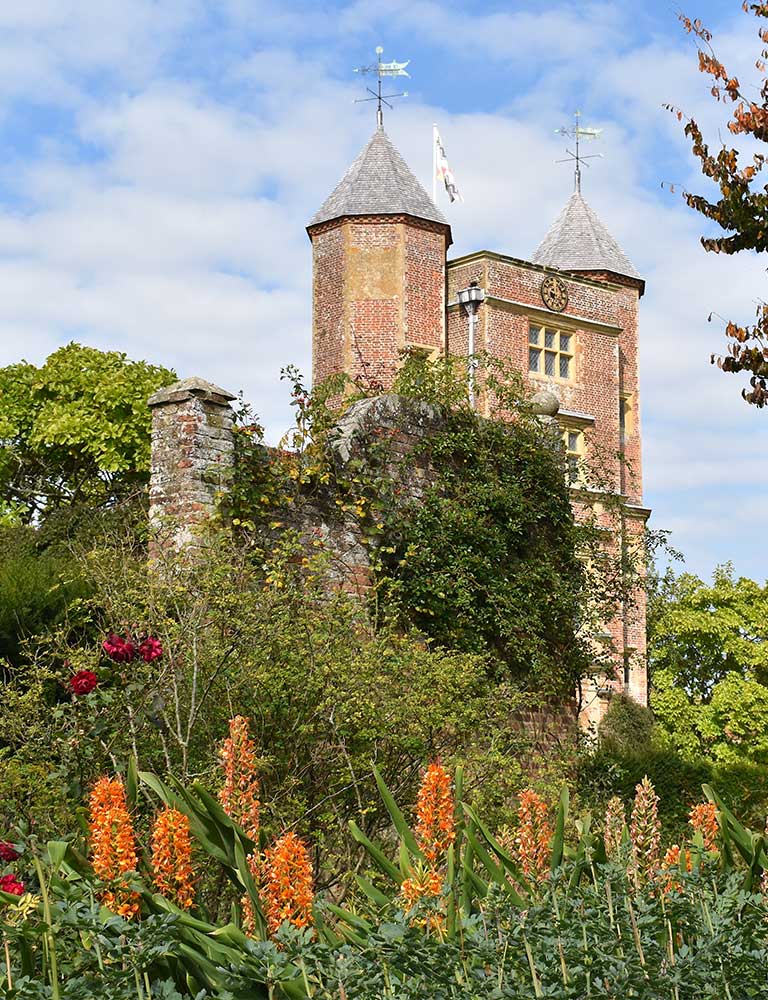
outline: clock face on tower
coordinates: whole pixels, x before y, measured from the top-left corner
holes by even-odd
[[[568,303],[568,291],[566,283],[559,277],[555,275],[547,275],[543,280],[540,287],[540,292],[543,303],[549,309],[553,311],[560,312],[564,310]]]

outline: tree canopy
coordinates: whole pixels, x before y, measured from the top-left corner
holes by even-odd
[[[768,588],[744,577],[735,579],[731,565],[726,564],[715,571],[711,585],[691,574],[669,575],[661,583],[649,609],[649,656],[654,674],[667,671],[675,684],[699,702],[711,702],[715,685],[731,673],[754,679],[762,683],[768,682]]]
[[[665,578],[650,603],[649,628],[649,656],[653,680],[652,706],[666,743],[688,760],[732,764],[742,762],[768,764],[768,628],[768,588],[746,578],[735,578],[729,565],[717,569],[710,585],[690,574]]]
[[[173,370],[127,359],[124,353],[94,349],[72,343],[52,353],[40,368],[25,361],[0,369],[0,522],[29,522],[54,509],[83,502],[100,507],[124,496],[146,481],[149,468],[150,432],[150,413],[145,402],[152,392],[176,379]]]

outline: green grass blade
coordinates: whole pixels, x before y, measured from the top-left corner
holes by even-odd
[[[397,832],[411,854],[420,859],[424,860],[424,856],[418,847],[414,834],[406,822],[403,814],[397,805],[391,793],[377,768],[373,765],[373,771],[378,788]]]

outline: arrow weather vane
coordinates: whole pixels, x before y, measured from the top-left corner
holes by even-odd
[[[373,100],[377,100],[377,125],[383,126],[383,118],[382,105],[392,108],[389,100],[400,97],[407,97],[409,93],[405,92],[394,94],[382,94],[382,81],[383,77],[410,76],[406,69],[411,60],[399,63],[395,62],[383,63],[381,57],[384,49],[380,46],[376,48],[377,62],[371,65],[355,68],[354,72],[362,74],[377,74],[377,91],[372,90],[369,86],[365,89],[372,97],[357,99],[354,103],[360,103]]]
[[[580,138],[593,139],[598,139],[604,130],[580,126],[580,112],[576,111],[574,115],[575,122],[573,126],[560,128],[554,131],[559,134],[574,140],[575,144],[575,153],[566,148],[569,157],[555,161],[559,163],[575,161],[574,183],[576,192],[580,192],[581,184],[581,166],[584,161],[593,158],[602,158],[603,153],[584,155],[580,153]]]

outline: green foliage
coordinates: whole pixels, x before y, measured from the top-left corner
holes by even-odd
[[[156,969],[179,942],[175,915],[168,912],[150,913],[140,922],[130,922],[112,913],[94,901],[99,884],[86,862],[64,841],[49,841],[44,848],[33,836],[25,846],[30,871],[25,875],[25,893],[20,897],[0,893],[0,935],[5,946],[6,965],[0,995],[15,1000],[85,1000],[96,996],[114,1000],[148,1000],[151,996],[182,1000],[171,978],[157,978]],[[150,976],[156,981],[157,989],[150,991]],[[6,960],[13,954],[18,960],[11,965]]]
[[[0,770],[3,792],[0,802],[0,837],[7,831],[16,830],[27,831],[32,830],[43,839],[59,835],[73,826],[73,804],[60,775],[51,769],[49,756],[36,760],[9,756],[7,749],[0,749]]]
[[[735,579],[730,566],[718,568],[710,586],[688,573],[676,578],[668,573],[651,594],[649,622],[649,654],[653,680],[651,703],[657,723],[656,737],[660,746],[695,768],[709,767],[714,784],[734,790],[731,797],[751,816],[766,810],[767,798],[764,789],[768,772],[768,628],[768,588],[744,578]]]
[[[494,820],[504,813],[530,751],[530,741],[515,723],[515,713],[527,705],[525,697],[507,682],[488,683],[488,664],[482,656],[427,646],[420,636],[372,626],[359,602],[345,594],[328,595],[320,584],[324,568],[322,554],[302,566],[295,540],[286,537],[264,565],[253,561],[251,552],[222,531],[212,533],[197,559],[186,563],[169,555],[151,570],[130,539],[95,550],[86,561],[92,596],[70,607],[66,625],[38,642],[34,660],[9,684],[0,707],[0,744],[19,775],[43,761],[65,791],[74,810],[97,774],[135,755],[142,770],[201,776],[207,787],[218,788],[217,746],[230,715],[237,711],[252,718],[261,755],[262,785],[270,805],[263,816],[266,830],[296,825],[312,838],[323,880],[336,880],[356,849],[345,828],[347,818],[362,813],[365,830],[375,834],[386,823],[369,770],[374,758],[397,794],[411,801],[422,761],[438,755],[449,763],[461,755],[474,782],[482,789],[482,805]],[[136,637],[152,633],[162,641],[165,656],[155,663],[114,664],[100,648],[104,635],[128,621]],[[0,812],[12,826],[15,810],[45,814],[44,792],[24,801],[19,787]],[[100,686],[86,697],[74,699],[66,687],[71,674],[84,668],[96,672]],[[560,751],[550,766],[560,767]]]
[[[524,1000],[537,996],[577,1000],[587,996],[632,997],[644,1000],[673,996],[678,1000],[760,997],[763,993],[768,950],[765,901],[740,887],[736,877],[679,875],[684,890],[663,900],[652,889],[630,894],[620,870],[613,866],[594,866],[595,880],[570,893],[566,889],[568,870],[548,888],[543,898],[522,910],[494,893],[484,904],[483,911],[465,922],[461,939],[445,939],[437,934],[426,934],[401,913],[374,923],[360,944],[312,942],[299,932],[281,932],[280,942],[254,942],[236,948],[232,930],[220,938],[219,955],[231,963],[214,970],[221,983],[198,995],[234,1000],[293,998],[382,1000]],[[80,992],[68,984],[62,985],[61,1000],[81,1000],[96,995],[113,1000],[142,999],[131,973],[124,975],[121,989],[107,971],[93,982],[99,993]],[[5,994],[15,1000],[47,1000],[52,994],[27,978],[20,993]],[[167,978],[151,980],[152,997],[168,1000],[178,995]],[[131,925],[124,930],[128,955],[141,933]],[[171,962],[182,948],[172,934],[166,943]],[[182,996],[195,996],[196,986],[180,986]]]
[[[0,663],[19,664],[24,640],[60,623],[69,603],[83,594],[83,583],[72,555],[61,546],[41,546],[38,532],[26,526],[0,527]]]
[[[127,495],[145,483],[149,467],[150,414],[145,402],[153,391],[175,380],[174,372],[142,362],[130,362],[123,353],[101,351],[72,343],[54,352],[40,368],[23,361],[0,370],[0,519],[26,521],[62,506],[81,505],[100,506]]]
[[[489,654],[516,681],[534,689],[560,695],[570,691],[587,666],[587,655],[575,638],[583,595],[582,567],[576,556],[580,535],[573,518],[560,448],[549,433],[521,409],[521,397],[513,392],[518,383],[510,376],[507,395],[499,405],[517,410],[515,422],[481,419],[465,405],[444,409],[444,427],[428,437],[412,458],[429,462],[430,482],[424,494],[384,515],[378,595],[383,607],[411,622],[436,641],[451,648]],[[400,377],[408,385],[415,378],[408,366]],[[417,385],[422,391],[427,374]],[[431,389],[427,399],[440,395]],[[423,361],[416,368],[427,371]]]
[[[734,578],[732,567],[727,564],[716,569],[710,586],[689,573],[674,577],[670,572],[659,582],[651,598],[649,610],[649,657],[653,672],[664,671],[673,679],[674,686],[682,689],[698,702],[707,703],[712,697],[714,685],[732,673],[764,682],[768,679],[768,585],[762,586],[746,578]]]
[[[653,713],[646,707],[641,705],[634,699],[622,692],[612,697],[607,711],[599,727],[600,744],[610,753],[642,752],[650,748],[654,725]]]
[[[676,895],[666,905],[650,892],[629,895],[621,874],[612,866],[595,866],[595,881],[570,894],[565,890],[568,868],[541,901],[522,910],[502,897],[490,896],[480,917],[466,922],[461,940],[444,940],[438,935],[426,936],[401,917],[374,926],[364,945],[339,951],[320,947],[291,949],[288,956],[301,960],[311,984],[320,983],[313,996],[327,1000],[338,997],[336,982],[342,981],[346,995],[361,1000],[419,1000],[426,996],[440,1000],[490,1000],[547,997],[580,1000],[588,996],[654,998],[670,996],[681,999],[759,996],[765,979],[761,964],[768,953],[764,923],[765,909],[762,899],[739,888],[734,879],[684,879],[688,893]]]
[[[669,750],[654,748],[635,753],[628,749],[618,753],[602,747],[595,752],[584,754],[580,761],[577,786],[580,800],[584,801],[599,815],[603,814],[609,798],[619,796],[627,806],[633,801],[636,786],[646,774],[650,778],[659,797],[659,813],[661,820],[671,839],[679,839],[686,826],[691,805],[699,800],[702,783],[713,781],[712,768],[705,762],[686,761]]]
[[[702,784],[710,784],[717,788],[738,813],[757,828],[762,828],[768,813],[768,794],[765,768],[749,763],[715,764],[701,757],[692,759],[680,755],[665,747],[657,746],[635,753],[630,748],[616,752],[604,748],[581,755],[578,766],[577,790],[579,799],[599,815],[603,813],[609,799],[616,794],[629,806],[633,798],[636,786],[646,774],[650,778],[659,797],[659,815],[670,839],[679,841],[687,827],[689,809],[700,797]]]
[[[753,762],[763,765],[768,764],[768,737],[765,730],[768,725],[768,687],[757,681],[731,674],[713,686],[710,702],[702,704],[692,699],[676,685],[668,672],[659,670],[654,676],[655,685],[652,703],[662,731],[664,743],[689,759],[703,758],[719,763]]]

